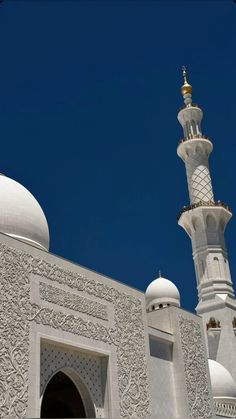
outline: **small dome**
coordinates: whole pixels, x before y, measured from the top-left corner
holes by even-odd
[[[212,388],[213,397],[228,398],[233,397],[231,398],[236,398],[236,385],[231,375],[227,369],[219,363],[213,360],[209,359],[208,361],[209,365],[210,376]]]
[[[169,280],[160,276],[160,277],[151,282],[147,289],[145,294],[146,298],[146,305],[147,311],[150,311],[158,308],[169,305],[180,306],[180,295],[178,290],[176,286]]]
[[[49,250],[49,234],[47,221],[42,209],[37,201],[27,189],[17,182],[3,175],[0,175],[0,232],[20,240],[44,250]]]

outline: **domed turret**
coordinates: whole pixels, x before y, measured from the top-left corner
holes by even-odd
[[[217,362],[213,360],[209,359],[208,361],[209,365],[209,369],[212,389],[214,404],[215,411],[217,416],[222,416],[226,418],[236,418],[236,384],[233,379],[230,373],[224,366]]]
[[[27,189],[17,182],[3,175],[0,175],[0,232],[27,243],[35,246],[43,250],[49,250],[49,233],[47,221],[42,209],[37,201]]]
[[[236,385],[231,375],[227,369],[224,366],[217,362],[211,359],[208,360],[212,389],[213,397],[218,397],[222,398],[224,397],[228,398],[231,397],[236,398]]]
[[[146,298],[146,307],[147,311],[151,311],[159,309],[168,306],[175,306],[180,307],[180,295],[178,290],[176,286],[169,279],[163,278],[160,273],[160,277],[151,282],[147,289],[145,294]]]

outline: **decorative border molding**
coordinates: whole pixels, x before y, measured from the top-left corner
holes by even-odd
[[[39,282],[39,295],[41,300],[44,300],[50,303],[56,304],[62,307],[68,308],[72,310],[81,312],[94,317],[102,319],[108,321],[107,307],[104,305],[87,298],[83,297],[77,295],[58,288],[51,285],[46,284],[43,282]]]
[[[27,319],[27,311],[30,299],[29,264],[26,257],[23,253],[17,252],[3,245],[0,245],[0,346],[0,417],[5,419],[20,418],[25,418],[28,403],[29,355],[29,323]]]
[[[125,418],[131,417],[144,418],[149,417],[150,396],[148,382],[144,327],[142,313],[142,305],[139,299],[120,291],[115,288],[89,278],[83,275],[64,269],[28,254],[0,244],[0,294],[3,300],[0,309],[1,344],[0,359],[2,367],[0,371],[0,386],[2,390],[0,394],[0,410],[3,418],[8,418],[12,417],[22,419],[26,416],[28,400],[29,339],[29,325],[31,321],[68,332],[96,340],[101,340],[109,345],[115,346],[117,354],[118,381],[120,400],[120,417]],[[75,290],[85,292],[113,304],[115,324],[114,328],[108,328],[100,324],[84,320],[76,316],[66,314],[62,311],[46,308],[30,302],[30,274],[35,274],[48,279],[59,284],[64,284]]]
[[[181,340],[185,373],[185,379],[187,392],[190,417],[195,419],[204,418],[211,418],[213,415],[212,410],[210,393],[208,388],[207,369],[201,329],[200,325],[196,322],[190,319],[186,319],[181,314],[179,317],[179,324]]]
[[[221,400],[220,402],[215,400],[214,401],[214,406],[216,414],[217,415],[230,418],[235,418],[236,416],[236,403],[234,402],[230,402],[227,400]]]
[[[102,341],[109,344],[115,344],[115,341],[112,337],[112,331],[109,330],[104,326],[100,324],[85,320],[79,317],[75,316],[71,314],[65,314],[64,312],[55,310],[52,308],[42,307],[37,304],[31,303],[30,302],[28,316],[28,321],[34,321],[35,323],[50,327],[74,334],[75,335],[81,336],[95,340]],[[115,336],[115,330],[114,333]]]

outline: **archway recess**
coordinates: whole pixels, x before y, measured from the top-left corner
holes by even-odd
[[[63,372],[59,371],[52,377],[47,386],[44,393],[42,401],[41,410],[41,418],[86,418],[85,407],[79,392],[76,386],[72,380]]]

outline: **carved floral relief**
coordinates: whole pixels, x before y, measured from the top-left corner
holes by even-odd
[[[149,416],[149,392],[146,360],[144,331],[141,301],[137,298],[120,291],[115,288],[89,278],[81,274],[72,272],[22,252],[0,245],[0,287],[1,291],[0,326],[0,364],[0,412],[1,418],[25,418],[27,410],[28,396],[29,342],[29,328],[30,322],[49,326],[53,329],[58,329],[94,340],[99,340],[115,347],[117,355],[118,380],[120,399],[120,417],[127,418],[131,416],[144,418]],[[30,274],[35,274],[48,279],[53,283],[64,284],[78,291],[83,291],[110,303],[114,304],[115,320],[115,328],[108,328],[99,322],[99,314],[96,321],[86,321],[77,315],[68,315],[63,311],[62,294],[58,301],[61,310],[40,306],[30,301]],[[48,300],[53,297],[51,292],[50,296],[41,289],[41,296]],[[105,311],[101,312],[105,315]]]
[[[179,316],[179,324],[184,363],[186,387],[188,399],[190,418],[198,419],[211,418],[212,416],[212,412],[211,399],[208,386],[209,386],[207,376],[207,368],[203,343],[203,339],[200,326],[198,323],[190,319],[187,319],[182,316]]]

